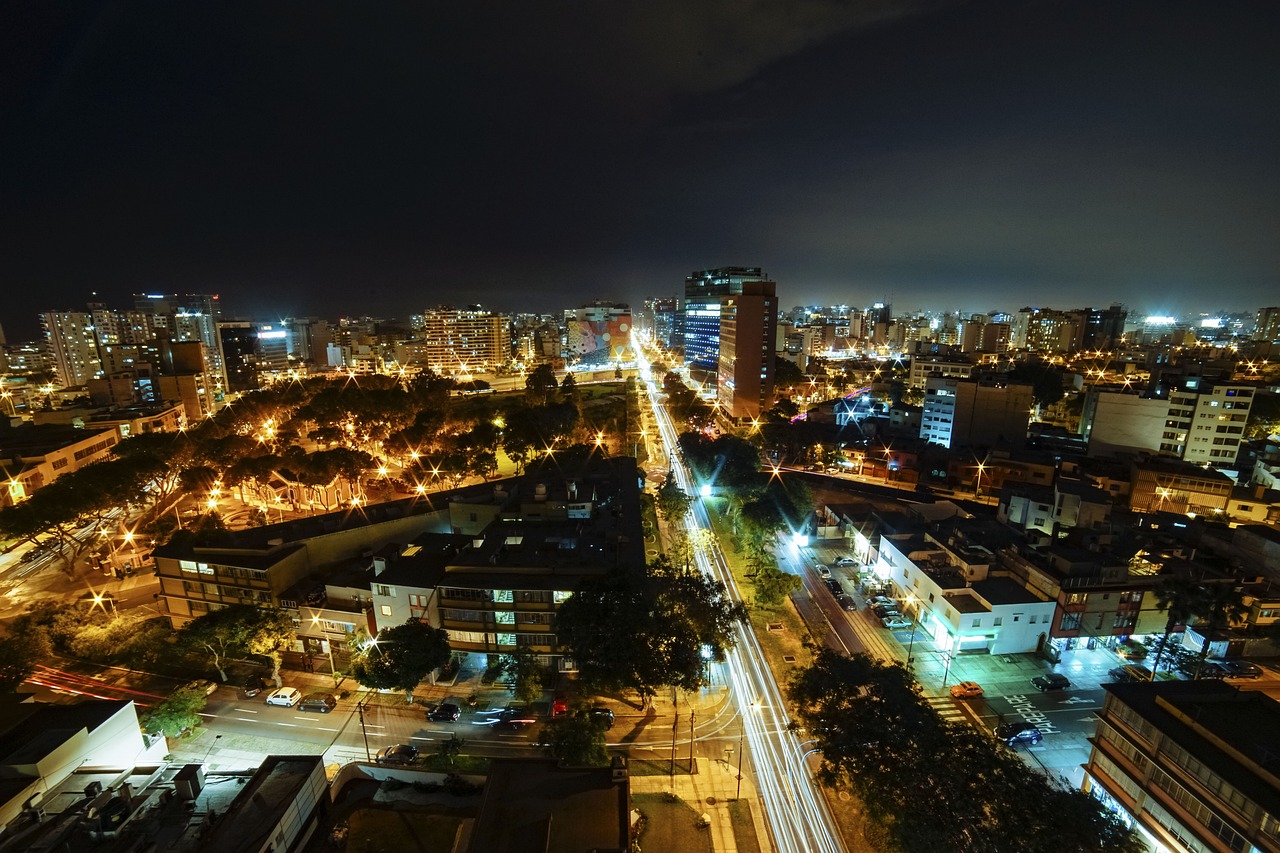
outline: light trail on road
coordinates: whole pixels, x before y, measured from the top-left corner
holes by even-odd
[[[804,760],[807,752],[798,736],[786,730],[789,722],[783,697],[750,625],[737,625],[736,647],[728,652],[724,668],[751,753],[751,766],[775,850],[784,851],[817,851],[821,853],[841,853],[844,849],[835,821]],[[684,522],[690,532],[711,527],[700,491],[679,455],[676,430],[659,398],[647,361],[640,357],[640,373],[670,466],[680,487],[695,499]],[[737,601],[743,599],[714,537],[707,537],[708,547],[695,552],[700,570],[722,582]]]

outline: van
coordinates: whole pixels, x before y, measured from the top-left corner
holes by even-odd
[[[336,699],[332,694],[321,692],[307,694],[301,701],[297,707],[301,711],[323,713],[330,713],[336,706]]]

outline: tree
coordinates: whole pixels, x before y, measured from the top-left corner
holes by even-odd
[[[142,728],[147,732],[173,738],[184,736],[194,730],[201,723],[200,713],[205,708],[207,697],[203,691],[196,689],[179,689],[160,702],[153,706],[146,712],[141,721]]]
[[[552,400],[559,386],[552,366],[548,363],[539,364],[526,378],[525,387],[525,394],[527,402],[531,405],[538,406],[545,405]]]
[[[580,396],[576,380],[571,372],[567,372],[560,384],[560,393],[562,401],[576,405],[580,404]]]
[[[0,693],[11,693],[16,691],[17,687],[33,674],[39,661],[38,649],[21,636],[7,636],[0,639]]]
[[[1085,793],[1057,786],[1044,776],[1029,772],[1019,758],[997,741],[971,727],[945,722],[923,697],[913,675],[900,663],[885,663],[863,654],[845,656],[824,648],[812,647],[814,663],[796,674],[791,683],[791,700],[797,705],[796,725],[804,729],[824,758],[820,774],[826,783],[846,785],[860,797],[869,814],[883,826],[893,848],[907,850],[1027,851],[1033,853],[1068,850],[1090,853],[1136,853],[1143,848],[1136,834]]]
[[[448,740],[443,740],[438,744],[437,749],[438,754],[443,758],[447,760],[450,765],[454,764],[456,757],[460,754],[466,743],[466,739],[460,738],[455,734],[452,734]]]
[[[1204,585],[1203,593],[1195,600],[1193,613],[1204,620],[1204,625],[1197,625],[1197,630],[1203,631],[1203,640],[1194,671],[1194,678],[1198,679],[1202,670],[1215,634],[1219,628],[1225,627],[1242,620],[1247,612],[1240,590],[1231,583],[1212,583]]]
[[[273,678],[279,686],[280,652],[293,640],[292,620],[282,611],[248,605],[236,604],[206,613],[183,626],[179,633],[179,642],[181,646],[206,656],[223,682],[227,681],[225,663],[251,653],[263,654],[271,658],[273,663]]]
[[[656,495],[656,506],[663,519],[670,523],[677,523],[683,519],[693,501],[692,497],[684,492],[677,482],[673,471],[669,471]]]
[[[434,670],[443,666],[450,660],[451,652],[447,632],[418,619],[411,619],[402,625],[382,630],[377,636],[351,663],[351,673],[362,686],[377,689],[396,689],[404,691],[408,701],[412,701],[412,691]]]
[[[544,744],[552,756],[565,765],[579,767],[603,766],[609,763],[604,728],[587,716],[565,716],[552,719],[543,727],[538,737],[538,742]]]
[[[522,703],[531,703],[541,698],[544,689],[545,672],[543,667],[539,665],[534,655],[527,650],[520,649],[516,653],[504,656],[502,662],[503,668],[509,678],[514,697]]]
[[[805,374],[796,363],[788,359],[775,356],[774,363],[775,368],[774,377],[774,384],[776,389],[789,389],[806,382]]]
[[[272,608],[261,610],[260,615],[247,635],[246,648],[248,653],[268,658],[272,664],[271,677],[277,687],[282,686],[280,671],[283,660],[283,652],[294,644],[295,632],[292,616],[281,610]]]
[[[1157,609],[1167,611],[1166,626],[1158,644],[1149,644],[1156,652],[1151,669],[1154,674],[1159,671],[1161,659],[1169,648],[1169,639],[1175,627],[1179,625],[1186,625],[1199,606],[1199,602],[1204,594],[1204,587],[1196,581],[1180,575],[1165,575],[1157,582],[1154,590],[1157,602]]]
[[[706,660],[723,660],[727,650],[735,645],[737,626],[747,618],[745,606],[733,601],[721,583],[698,572],[688,571],[661,556],[648,571],[616,571],[603,578],[587,580],[562,606],[557,616],[557,638],[579,665],[580,678],[601,689],[635,688],[644,704],[661,686],[669,685],[694,690],[704,682]]]
[[[1037,407],[1044,408],[1057,402],[1065,396],[1063,379],[1064,369],[1038,360],[1019,363],[1008,375],[1011,380],[1031,383],[1033,399]]]

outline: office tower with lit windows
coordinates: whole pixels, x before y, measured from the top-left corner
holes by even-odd
[[[722,301],[726,297],[742,294],[745,282],[768,281],[760,267],[724,267],[694,272],[686,277],[684,305],[680,313],[685,361],[692,371],[714,383],[718,375],[720,362],[720,322]]]
[[[774,354],[777,329],[778,301],[774,281],[743,281],[740,293],[722,297],[720,306],[717,399],[722,410],[731,417],[737,419],[757,418],[772,405],[774,386]]]

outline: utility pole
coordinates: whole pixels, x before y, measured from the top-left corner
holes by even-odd
[[[679,714],[677,709],[673,713],[673,721],[671,751],[669,770],[669,776],[674,777],[674,765],[676,753],[677,737],[679,722]],[[675,688],[673,686],[673,704],[678,704]]]
[[[369,747],[367,735],[367,730],[365,725],[364,710],[365,700],[358,701],[357,707],[366,754],[366,760],[371,762],[372,758]]]

